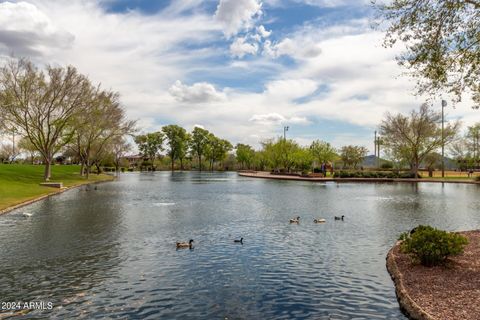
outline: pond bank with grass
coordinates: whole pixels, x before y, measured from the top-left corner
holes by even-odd
[[[52,166],[52,173],[51,182],[63,182],[63,188],[59,189],[40,185],[43,180],[43,173],[44,167],[40,165],[1,164],[0,164],[0,214],[6,213],[13,209],[39,200],[54,194],[56,194],[77,186],[86,184],[114,180],[113,176],[104,174],[96,175],[90,175],[88,180],[84,177],[80,176],[80,166],[74,165],[60,165]]]
[[[449,320],[460,319],[469,320],[480,319],[480,306],[477,301],[480,294],[480,246],[480,230],[459,232],[468,239],[469,243],[462,254],[449,258],[448,263],[443,266],[428,267],[413,263],[410,256],[401,252],[399,242],[390,250],[387,256],[387,268],[395,284],[398,301],[402,309],[413,319],[436,319]]]

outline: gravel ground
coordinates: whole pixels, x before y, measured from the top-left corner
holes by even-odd
[[[475,231],[459,232],[469,238],[469,244],[466,246],[463,254],[450,259],[446,266],[428,267],[412,264],[410,257],[399,252],[399,247],[394,248],[398,269],[403,275],[403,284],[408,294],[420,307],[433,316],[438,319],[447,320],[476,320],[480,319],[480,230]]]

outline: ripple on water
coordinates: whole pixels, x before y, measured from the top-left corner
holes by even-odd
[[[157,173],[123,174],[118,181],[102,185],[97,191],[73,190],[0,217],[0,295],[3,300],[16,301],[42,300],[55,302],[53,311],[32,311],[25,318],[69,319],[73,318],[192,319],[405,319],[398,307],[392,283],[385,269],[385,254],[399,233],[418,223],[430,224],[449,229],[463,229],[480,224],[477,205],[472,205],[471,199],[476,199],[478,190],[472,187],[395,185],[317,184],[238,178],[233,173]],[[176,250],[175,241],[187,241],[191,238],[195,240],[194,250]],[[456,199],[436,205],[437,194]],[[289,224],[288,219],[297,215],[302,216],[300,224]],[[346,221],[333,221],[333,215],[346,215]],[[313,224],[313,218],[326,218],[325,224]],[[241,237],[245,238],[243,245],[232,242]],[[32,213],[31,217],[22,216],[22,212]],[[456,215],[453,220],[448,213],[454,211]]]

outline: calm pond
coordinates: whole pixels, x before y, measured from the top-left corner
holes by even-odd
[[[401,232],[420,224],[428,224],[450,230],[480,229],[480,187],[475,185],[449,184],[383,184],[317,183],[267,180],[239,177],[234,173],[157,172],[124,174],[118,181],[98,185],[98,189],[82,187],[0,216],[0,301],[36,301],[53,302],[53,310],[30,312],[25,318],[71,319],[75,318],[190,319],[405,319],[398,307],[392,282],[385,268],[385,255]],[[195,239],[193,250],[176,250],[175,241],[186,241]],[[289,217],[301,216],[300,224],[289,224]],[[325,224],[313,224],[313,218],[326,218]],[[335,221],[334,216],[345,215],[345,221]],[[245,238],[243,245],[232,242],[241,237]]]

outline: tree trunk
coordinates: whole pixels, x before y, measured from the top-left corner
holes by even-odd
[[[87,158],[86,165],[86,177],[87,181],[89,179],[90,169],[90,164],[88,159]]]
[[[95,162],[95,165],[97,169],[97,175],[100,175],[101,171],[100,164],[97,160],[97,162]]]
[[[45,158],[45,164],[44,177],[44,181],[49,181],[51,176],[51,159]]]
[[[419,162],[417,161],[415,162],[414,163],[413,168],[414,178],[418,178],[418,176]]]
[[[201,156],[199,154],[198,158],[199,166],[199,170],[201,173],[202,169]]]
[[[81,160],[80,174],[83,178],[84,175],[84,173],[85,167],[84,162],[85,161]]]
[[[174,169],[174,159],[172,156],[171,161],[171,170],[173,173]]]

